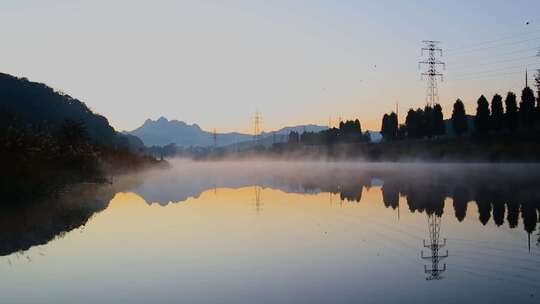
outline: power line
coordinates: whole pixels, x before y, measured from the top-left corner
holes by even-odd
[[[496,55],[498,56],[502,56],[520,53],[532,51],[536,51],[540,48],[538,47],[531,47],[533,48],[528,48],[515,50],[508,52],[497,54]],[[464,59],[460,59],[458,63],[452,63],[452,66],[469,65],[469,63],[465,63],[461,62]],[[453,62],[451,59],[449,62]],[[456,61],[458,61],[457,59]],[[461,63],[459,63],[460,61]]]
[[[472,80],[476,80],[488,78],[505,77],[511,76],[522,73],[522,71],[516,71],[518,72],[503,73],[501,74],[487,75],[476,77],[469,77],[452,79],[447,82],[451,82],[450,83],[457,81]]]
[[[535,37],[535,38],[524,40],[512,42],[486,47],[467,50],[466,50],[459,52],[460,51],[450,54],[449,53],[450,57],[457,55],[461,55],[466,54],[473,52],[491,49],[496,48],[503,46],[511,45],[520,44],[528,42],[540,40],[540,37]]]
[[[484,75],[476,77],[475,77],[453,78],[448,81],[450,82],[466,80],[474,80],[488,78],[501,77],[505,77],[518,74],[522,74],[523,72],[523,70],[519,70],[521,71],[517,71],[505,73],[499,73],[488,75]],[[528,76],[531,77],[532,77],[532,75]]]
[[[518,65],[511,66],[494,69],[477,71],[475,72],[463,73],[455,75],[457,77],[472,75],[476,75],[485,73],[489,73],[499,71],[510,70],[508,69],[522,68],[540,64],[540,62],[529,62],[531,63],[526,63]]]
[[[451,53],[457,51],[461,50],[468,49],[482,45],[488,44],[496,42],[510,39],[514,39],[518,37],[527,36],[531,34],[539,33],[540,29],[539,29],[517,35],[507,36],[500,38],[484,41],[471,44],[471,45],[448,49],[447,52]]]
[[[468,65],[467,69],[468,68],[486,66],[502,63],[518,61],[526,59],[538,58],[539,60],[538,56],[534,55],[532,56],[520,57],[516,58],[501,60],[491,61],[478,64]],[[463,68],[461,69],[456,69],[458,70],[462,70]]]

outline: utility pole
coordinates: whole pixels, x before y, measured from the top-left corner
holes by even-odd
[[[396,114],[398,126],[399,126],[399,103],[400,102],[396,101]]]
[[[525,87],[528,87],[528,71],[526,66],[525,73]]]
[[[395,138],[397,138],[399,133],[399,103],[400,102],[396,101],[396,126],[395,135],[394,133]],[[398,207],[399,209],[399,205],[398,203]]]
[[[259,146],[260,144],[261,120],[262,120],[261,117],[260,113],[257,111],[256,110],[254,117],[254,142],[256,146]]]
[[[437,68],[439,66],[445,67],[445,63],[439,60],[438,56],[442,57],[442,49],[437,46],[440,42],[438,41],[427,40],[422,41],[425,45],[421,50],[422,57],[426,51],[427,53],[427,58],[419,62],[419,68],[424,65],[428,68],[423,72],[421,74],[423,80],[424,75],[427,77],[427,81],[426,102],[427,106],[433,107],[438,101],[438,96],[437,77],[443,82],[443,74],[438,71]]]
[[[421,258],[431,260],[431,266],[430,270],[425,264],[424,267],[424,271],[427,276],[425,280],[438,280],[443,279],[441,275],[446,269],[446,264],[443,264],[443,268],[440,268],[439,263],[441,260],[448,257],[448,251],[442,255],[439,252],[440,248],[444,247],[446,244],[446,239],[444,239],[442,244],[439,242],[441,218],[433,212],[432,214],[428,214],[429,243],[426,244],[426,240],[423,241],[423,246],[431,251],[431,255],[424,256],[423,250],[421,253]]]
[[[214,150],[217,146],[217,132],[215,128],[213,130],[213,142]]]

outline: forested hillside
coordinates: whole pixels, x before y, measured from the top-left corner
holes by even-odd
[[[0,190],[16,196],[22,193],[30,194],[47,190],[66,183],[82,181],[103,181],[105,176],[111,171],[124,170],[155,162],[152,158],[139,153],[145,147],[140,140],[134,136],[117,133],[104,116],[95,113],[79,100],[57,91],[46,85],[5,74],[0,74],[0,162],[3,173],[0,178]]]

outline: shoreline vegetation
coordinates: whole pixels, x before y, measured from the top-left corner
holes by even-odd
[[[87,182],[96,183],[112,183],[112,176],[153,166],[163,166],[167,163],[144,153],[144,146],[138,138],[116,132],[109,124],[106,118],[93,112],[82,102],[66,94],[54,90],[43,84],[5,74],[0,74],[0,161],[2,172],[0,179],[0,192],[4,194],[5,202],[20,201],[42,195],[48,195],[70,184]]]
[[[259,159],[285,161],[353,161],[376,162],[401,162],[405,163],[414,162],[453,163],[540,163],[540,142],[523,142],[512,140],[487,139],[480,141],[464,138],[462,139],[436,139],[432,140],[422,139],[407,141],[384,142],[378,143],[360,143],[338,144],[331,146],[315,146],[293,145],[286,144],[266,150],[230,152],[226,151],[210,151],[180,156],[199,161],[218,161]]]

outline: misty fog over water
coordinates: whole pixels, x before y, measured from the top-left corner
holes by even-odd
[[[184,303],[357,303],[359,298],[364,303],[429,303],[434,295],[445,295],[443,303],[467,302],[480,303],[509,302],[536,303],[540,297],[540,248],[539,244],[540,210],[540,166],[532,164],[467,164],[237,161],[199,162],[178,159],[170,161],[171,167],[115,177],[112,184],[89,184],[72,186],[53,197],[36,199],[20,206],[6,207],[1,214],[0,245],[0,303],[34,302],[49,303],[169,303],[181,298]]]

